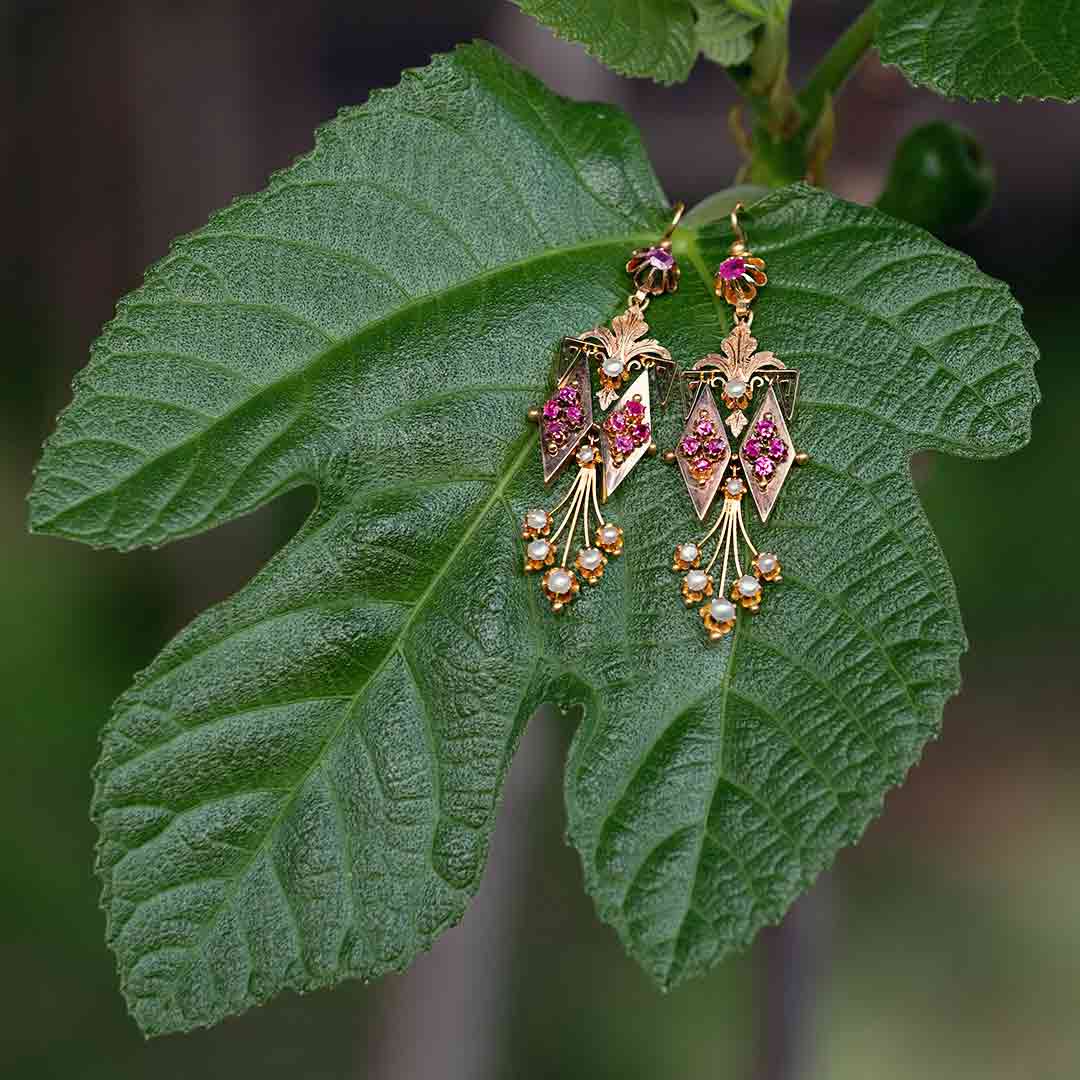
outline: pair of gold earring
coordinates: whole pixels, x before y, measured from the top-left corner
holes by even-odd
[[[714,291],[733,307],[734,328],[713,352],[681,372],[667,349],[649,336],[644,312],[651,299],[677,290],[681,273],[672,250],[672,237],[685,208],[678,203],[671,224],[656,245],[634,251],[625,267],[635,286],[624,312],[606,325],[563,340],[558,355],[555,390],[541,408],[530,410],[529,419],[539,424],[544,482],[548,485],[572,459],[579,469],[565,496],[550,510],[538,508],[526,512],[522,527],[526,572],[541,572],[541,590],[555,612],[565,609],[579,593],[581,583],[598,584],[609,558],[623,553],[624,528],[605,518],[600,508],[644,456],[658,453],[653,431],[650,373],[662,408],[666,408],[676,383],[681,386],[685,425],[675,448],[664,453],[664,460],[678,466],[699,521],[704,521],[718,494],[723,495],[723,508],[703,539],[675,544],[671,569],[682,576],[680,591],[685,606],[698,608],[708,638],[718,640],[733,629],[739,610],[758,613],[766,585],[781,581],[780,557],[754,547],[743,515],[744,497],[749,494],[763,525],[767,521],[792,466],[807,462],[807,454],[794,452],[789,430],[798,390],[799,371],[785,367],[772,352],[759,351],[750,330],[753,320],[752,302],[767,281],[764,261],[752,253],[739,220],[742,203],[730,212],[735,241],[714,274]],[[569,562],[579,527],[583,542]],[[705,547],[715,538],[712,556],[706,561]],[[757,398],[759,405],[751,418],[746,413]]]

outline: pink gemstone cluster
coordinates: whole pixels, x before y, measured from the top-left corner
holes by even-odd
[[[577,382],[570,382],[558,388],[545,403],[542,409],[543,432],[550,452],[565,444],[567,440],[579,433],[584,425],[585,415],[580,399]]]
[[[775,472],[777,465],[786,460],[790,452],[787,442],[779,435],[777,425],[769,414],[756,422],[750,437],[744,443],[742,451],[743,457],[751,463],[751,470],[755,479],[763,486],[768,484]]]
[[[605,421],[603,426],[615,464],[621,464],[622,460],[639,447],[649,442],[651,438],[651,429],[646,417],[645,405],[635,396],[622,407],[612,412]]]
[[[691,474],[700,482],[707,480],[712,474],[727,450],[727,445],[714,420],[707,412],[702,411],[693,427],[691,433],[684,435],[679,444],[679,452],[687,462]]]

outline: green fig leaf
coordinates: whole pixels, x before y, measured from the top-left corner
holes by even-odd
[[[1032,0],[881,0],[877,42],[883,62],[897,66],[913,84],[927,87],[943,95],[974,100],[1030,97],[1071,102],[1080,97],[1080,6],[1073,3],[1039,2]]]
[[[481,877],[503,778],[525,723],[542,702],[584,707],[565,779],[569,826],[599,910],[661,985],[704,969],[777,918],[842,844],[855,840],[938,727],[965,643],[951,577],[912,488],[907,459],[920,448],[985,458],[1023,445],[1036,395],[1033,348],[1007,289],[917,228],[800,185],[773,194],[747,212],[752,245],[768,261],[770,282],[756,303],[755,334],[803,377],[793,436],[814,460],[793,474],[759,542],[781,553],[785,579],[728,640],[710,646],[669,568],[673,544],[698,530],[675,471],[647,458],[607,503],[606,516],[626,527],[626,551],[558,617],[522,567],[521,516],[554,496],[542,489],[536,431],[524,414],[547,395],[550,358],[561,337],[609,320],[627,302],[626,255],[659,234],[669,212],[635,130],[617,110],[558,98],[482,44],[444,56],[321,129],[311,153],[177,243],[107,325],[45,450],[30,501],[36,531],[124,549],[168,542],[248,513],[290,488],[312,487],[318,502],[303,528],[244,588],[181,631],[119,701],[105,732],[93,803],[108,939],[133,1016],[149,1035],[209,1025],[276,995],[399,970],[461,916]],[[683,285],[648,308],[651,330],[683,365],[717,347],[728,319],[709,289],[709,269],[731,239],[710,224],[675,235]],[[675,408],[657,434],[669,446],[681,425]]]

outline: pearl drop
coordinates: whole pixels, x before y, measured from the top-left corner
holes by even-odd
[[[548,516],[546,511],[534,509],[528,511],[526,515],[526,523],[529,528],[536,529],[542,529],[546,527],[548,523]]]
[[[685,582],[689,591],[694,592],[703,592],[708,584],[708,576],[703,570],[692,570],[686,575]]]
[[[744,396],[747,390],[747,385],[746,381],[740,378],[733,378],[726,382],[724,389],[727,396],[733,399],[738,399]]]
[[[527,555],[530,560],[538,562],[543,562],[548,556],[550,549],[550,545],[548,541],[543,539],[538,539],[531,542],[527,547]]]
[[[743,575],[738,582],[738,589],[741,595],[749,599],[757,596],[760,591],[760,584],[757,579],[751,575]]]
[[[721,623],[733,620],[736,616],[736,610],[733,604],[727,599],[718,598],[711,601],[710,606],[710,615],[714,621]]]
[[[688,563],[692,563],[699,555],[698,547],[693,543],[680,545],[679,554],[681,561]]]
[[[603,555],[599,548],[582,548],[578,556],[578,562],[581,567],[586,570],[592,571],[598,568],[603,562]]]
[[[757,564],[760,571],[764,574],[770,574],[778,567],[778,559],[774,554],[768,553],[760,553],[757,558]]]
[[[615,379],[622,376],[624,368],[623,362],[616,358],[610,358],[605,360],[602,366],[603,373],[611,379]]]
[[[743,493],[745,489],[742,481],[736,477],[732,477],[727,481],[725,486],[727,493],[733,496],[737,496]]]
[[[618,527],[610,524],[602,527],[600,535],[602,542],[609,545],[617,543],[619,538]]]
[[[576,458],[579,464],[585,465],[593,462],[596,455],[595,449],[590,446],[582,446],[577,452]]]
[[[567,571],[560,569],[550,574],[547,580],[547,587],[549,591],[557,595],[563,595],[570,592],[572,579],[570,575]]]

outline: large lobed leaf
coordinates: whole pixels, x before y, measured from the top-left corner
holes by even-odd
[[[879,0],[881,22],[876,39],[884,62],[898,66],[911,81],[946,95],[974,99],[1024,98],[1029,97],[1075,101],[1080,95],[1080,5],[1072,0]]]
[[[697,531],[676,472],[647,461],[608,505],[627,530],[627,552],[558,619],[522,572],[517,526],[525,508],[542,500],[535,432],[522,419],[543,389],[557,339],[611,317],[626,299],[625,256],[663,224],[663,198],[632,126],[614,109],[559,100],[484,45],[445,56],[322,129],[310,154],[176,244],[108,325],[46,450],[30,502],[36,530],[122,548],[167,542],[245,513],[298,484],[315,486],[319,504],[302,530],[249,585],[183,630],[119,702],[105,734],[94,799],[109,937],[132,1012],[149,1034],[207,1025],[287,989],[304,990],[399,969],[461,916],[482,872],[500,786],[525,721],[544,700],[585,706],[565,780],[570,830],[599,910],[662,986],[703,970],[782,912],[841,845],[855,839],[936,730],[965,645],[951,579],[911,485],[907,458],[922,447],[987,457],[1022,445],[1035,399],[1034,350],[1007,290],[921,231],[799,185],[754,207],[751,236],[771,273],[754,322],[762,342],[804,373],[794,435],[815,461],[792,477],[764,537],[785,559],[785,578],[759,616],[715,648],[680,604],[669,560],[674,542]],[[717,347],[724,317],[707,286],[708,269],[730,239],[711,229],[679,235],[684,286],[648,309],[653,330],[683,364]]]

